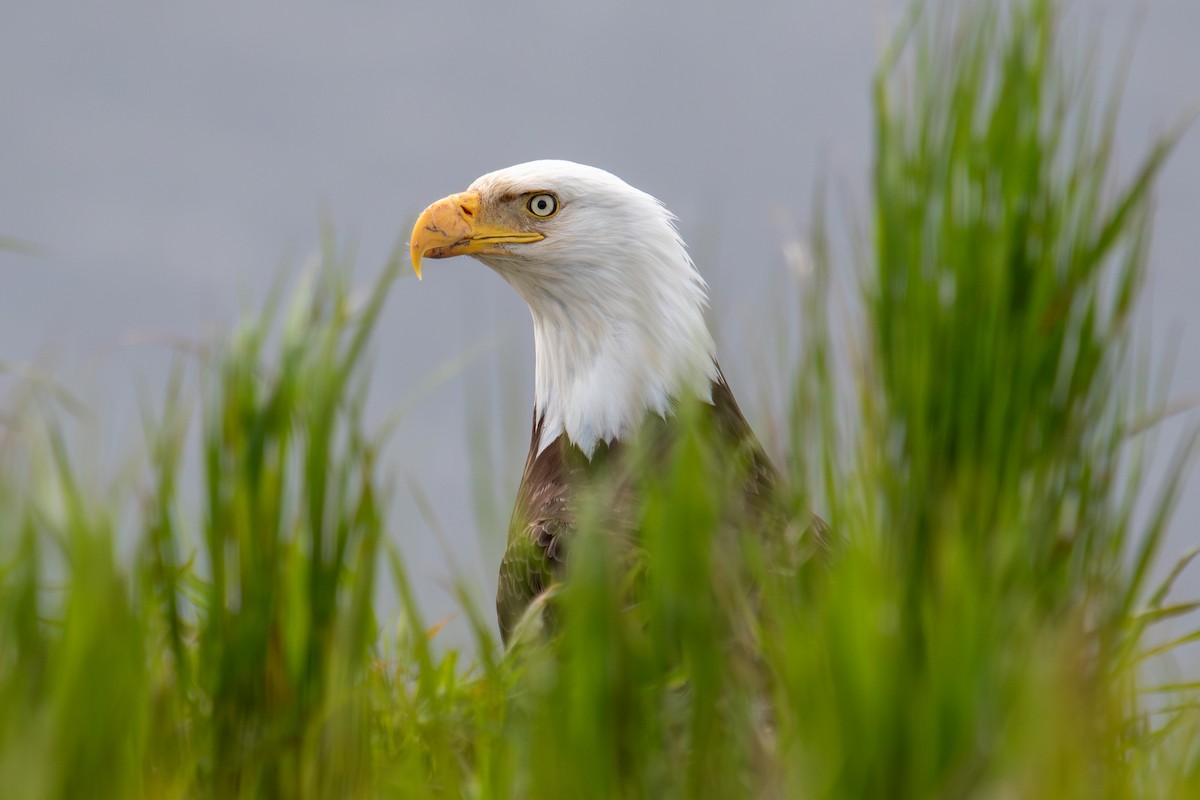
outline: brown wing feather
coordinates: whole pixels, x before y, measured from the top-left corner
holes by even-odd
[[[774,501],[780,482],[779,473],[766,454],[742,412],[718,364],[716,380],[712,383],[712,396],[714,415],[719,433],[728,441],[748,455],[751,466],[745,488],[747,494],[768,501]]]
[[[535,413],[530,448],[509,527],[508,542],[500,570],[496,603],[500,631],[505,642],[527,605],[549,586],[562,571],[565,556],[564,535],[574,528],[575,520],[571,502],[571,480],[565,452],[569,445],[563,435],[538,454],[543,422]]]
[[[500,569],[496,603],[500,630],[505,642],[528,605],[562,575],[576,519],[574,504],[575,489],[620,452],[620,445],[600,446],[590,461],[562,435],[539,453],[543,421],[534,414],[530,448],[509,527],[508,544]],[[730,449],[748,459],[743,492],[747,505],[765,525],[782,527],[787,522],[778,498],[779,475],[756,438],[718,366],[712,386],[712,418],[714,430]],[[631,496],[636,494],[636,487],[626,485],[614,504],[632,508]],[[672,430],[669,422],[660,421],[662,448],[665,453]],[[814,517],[813,529],[825,525]],[[626,516],[618,511],[616,518]]]

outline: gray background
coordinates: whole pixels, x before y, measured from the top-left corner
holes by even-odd
[[[877,54],[903,5],[897,2],[693,3],[396,3],[113,4],[66,8],[5,0],[0,13],[0,234],[36,243],[39,256],[0,253],[0,361],[46,367],[90,402],[106,458],[122,459],[136,448],[138,384],[158,389],[174,355],[155,341],[201,338],[259,304],[276,275],[294,275],[317,244],[322,210],[357,247],[361,281],[376,273],[422,207],[487,171],[532,158],[566,158],[605,167],[668,203],[712,288],[713,320],[729,380],[765,439],[783,393],[771,370],[785,359],[779,321],[793,313],[795,286],[783,259],[783,246],[805,228],[815,187],[827,179],[843,221],[866,222],[871,150],[870,81]],[[401,414],[387,456],[397,483],[394,535],[418,573],[419,596],[432,619],[453,611],[448,576],[460,574],[489,609],[504,523],[527,444],[532,385],[532,344],[527,311],[514,293],[482,265],[461,259],[428,263],[423,285],[408,277],[393,289],[376,341],[372,418]],[[1145,5],[1121,128],[1121,166],[1128,171],[1151,138],[1200,103],[1200,4],[1193,0],[1140,3],[1075,0],[1065,18],[1070,40],[1098,39],[1101,71],[1111,70],[1139,6]],[[1193,317],[1200,290],[1200,130],[1183,139],[1162,180],[1143,330],[1156,355],[1178,344],[1173,396],[1200,396],[1200,332]],[[1200,478],[1192,476],[1167,550],[1174,555],[1194,541]],[[1194,414],[1164,425],[1162,452],[1196,419]],[[474,492],[467,475],[482,451],[486,491]],[[418,513],[416,495],[428,497],[432,518]],[[459,641],[464,627],[456,621],[442,641]]]

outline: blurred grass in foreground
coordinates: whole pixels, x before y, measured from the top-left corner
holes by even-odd
[[[399,552],[420,525],[382,518],[386,495],[376,464],[381,443],[362,425],[366,345],[399,263],[392,263],[361,306],[351,302],[343,258],[329,248],[282,313],[272,303],[200,359],[198,407],[182,370],[146,426],[146,467],[133,488],[86,480],[61,427],[62,404],[44,384],[25,385],[0,424],[0,793],[4,798],[79,797],[1181,797],[1200,793],[1200,675],[1161,679],[1173,644],[1150,637],[1156,622],[1192,611],[1147,582],[1192,450],[1186,441],[1164,487],[1144,487],[1140,423],[1157,408],[1128,328],[1145,270],[1152,185],[1172,142],[1164,140],[1119,191],[1112,176],[1115,104],[1101,108],[1056,50],[1054,3],[1032,1],[914,17],[877,81],[874,247],[864,271],[865,328],[851,332],[830,322],[828,245],[817,222],[811,284],[801,302],[806,344],[792,399],[790,470],[798,508],[808,500],[831,521],[840,543],[828,560],[782,565],[751,536],[722,538],[723,501],[710,490],[723,465],[698,436],[682,438],[666,472],[647,476],[640,603],[628,609],[622,563],[604,536],[586,533],[576,548],[553,639],[531,628],[506,655],[497,648],[491,611],[463,603],[479,648],[473,667],[433,647]],[[198,429],[203,481],[197,509],[179,499],[189,432]],[[401,620],[378,624],[371,606],[378,578],[400,598]],[[113,554],[119,531],[139,542],[131,564]],[[854,353],[849,386],[832,365]]]

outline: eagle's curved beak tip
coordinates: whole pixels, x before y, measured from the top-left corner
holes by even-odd
[[[418,242],[415,244],[410,244],[410,258],[415,273],[418,280],[422,280],[421,262],[422,258],[421,248]]]

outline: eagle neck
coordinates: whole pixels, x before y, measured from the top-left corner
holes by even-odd
[[[716,379],[715,348],[704,318],[708,289],[680,244],[650,261],[640,253],[641,264],[616,268],[611,261],[550,267],[539,274],[504,275],[525,297],[533,319],[535,350],[535,418],[542,422],[539,453],[563,434],[590,459],[598,443],[610,443],[635,431],[650,414],[669,416],[678,400],[689,395],[710,401],[712,380]]]

